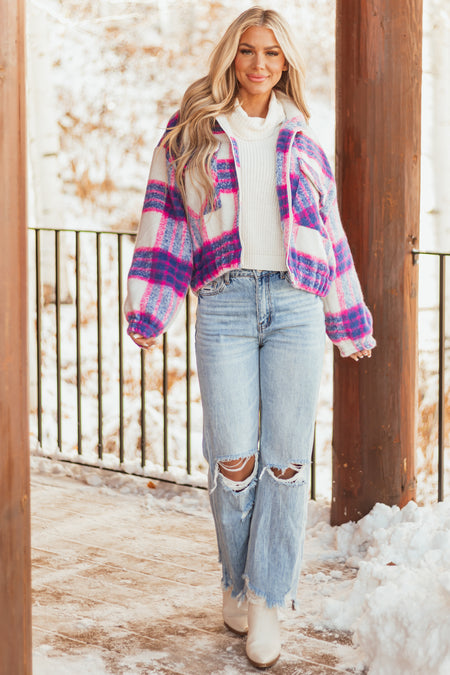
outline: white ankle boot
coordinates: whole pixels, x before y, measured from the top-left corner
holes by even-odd
[[[242,636],[246,634],[248,630],[248,621],[247,617],[248,609],[248,604],[247,600],[243,600],[239,606],[238,601],[236,597],[232,597],[231,593],[233,589],[229,588],[223,592],[223,619],[226,627],[235,633]]]
[[[263,603],[252,603],[250,600],[248,608],[248,634],[246,646],[247,657],[254,666],[261,668],[266,668],[274,664],[279,659],[281,648],[281,639],[277,608],[269,608]]]

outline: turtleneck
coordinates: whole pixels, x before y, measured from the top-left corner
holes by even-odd
[[[234,109],[227,117],[230,127],[235,135],[246,140],[258,140],[272,136],[276,128],[276,131],[286,118],[284,110],[273,91],[269,103],[268,112],[266,118],[256,117],[251,117],[247,114],[238,101],[237,101]]]
[[[248,269],[270,270],[281,271],[286,270],[286,255],[283,243],[279,206],[276,188],[276,145],[280,127],[286,117],[284,109],[272,91],[267,117],[263,118],[248,116],[238,101],[232,112],[217,119],[228,135],[234,138],[238,146],[240,164],[239,173],[239,191],[240,207],[239,230],[242,247],[241,266]]]

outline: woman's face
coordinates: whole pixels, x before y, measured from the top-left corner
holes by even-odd
[[[263,26],[252,26],[242,34],[235,59],[235,73],[240,86],[239,96],[242,102],[256,97],[269,99],[272,89],[279,81],[283,72],[287,70],[287,64],[283,53],[272,30]]]

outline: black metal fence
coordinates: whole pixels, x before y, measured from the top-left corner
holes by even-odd
[[[175,358],[178,364],[174,378],[170,349],[173,339],[171,331],[163,336],[156,358],[138,349],[126,338],[122,310],[124,299],[125,277],[131,258],[135,234],[127,231],[109,231],[30,228],[31,257],[34,262],[34,296],[31,300],[35,325],[35,349],[30,351],[36,363],[30,366],[35,375],[36,440],[40,448],[51,446],[62,459],[184,483],[202,485],[197,475],[203,472],[205,486],[206,465],[198,461],[200,429],[195,430],[197,438],[194,473],[192,446],[192,387],[196,390],[194,404],[197,411],[200,406],[198,385],[191,361],[192,345],[191,306],[196,300],[187,295],[182,327],[176,341]],[[439,361],[438,500],[444,499],[445,377],[445,260],[450,254],[413,250],[414,263],[420,255],[439,255],[440,274],[439,313]],[[176,427],[183,426],[185,433],[181,459],[179,438],[175,478],[170,472],[174,465],[171,441],[170,388],[175,378],[184,387],[184,411],[178,401]],[[156,403],[158,422],[148,409],[148,398],[157,388],[161,398]],[[316,495],[315,452],[314,446],[311,468],[311,498]],[[105,434],[106,415],[116,421]],[[72,315],[62,323],[63,308],[68,306]],[[49,262],[42,254],[42,237],[47,251],[50,246]],[[127,436],[128,426],[136,430],[131,442]],[[125,410],[131,400],[134,417]],[[73,342],[69,358],[66,353],[67,343]],[[72,397],[73,407],[67,412],[67,400]],[[85,371],[89,371],[89,385],[85,380]],[[109,390],[105,391],[106,376]]]
[[[132,249],[134,234],[129,232],[105,232],[81,230],[30,228],[34,241],[30,242],[34,261],[34,300],[36,339],[35,361],[36,383],[36,434],[38,443],[42,448],[44,440],[44,419],[51,424],[56,424],[56,447],[62,452],[65,444],[74,447],[63,435],[62,417],[64,408],[62,396],[62,346],[67,337],[67,331],[61,327],[61,308],[65,301],[62,294],[63,276],[69,266],[69,287],[63,295],[70,294],[70,303],[74,308],[76,407],[76,449],[79,459],[83,457],[84,432],[82,399],[83,395],[83,373],[84,359],[82,339],[82,326],[85,321],[82,309],[82,250],[90,248],[89,283],[95,283],[95,322],[90,319],[95,325],[96,357],[96,390],[94,398],[97,409],[96,452],[98,460],[104,460],[104,365],[106,344],[111,344],[111,330],[115,330],[115,367],[117,375],[118,467],[123,469],[126,459],[125,446],[124,393],[124,342],[125,333],[122,312],[124,297],[124,241],[129,243],[128,249]],[[185,304],[185,408],[184,421],[186,428],[185,457],[185,469],[187,476],[191,475],[191,347],[190,314],[191,299],[188,295]],[[54,339],[50,347],[55,353],[55,366],[53,370],[56,410],[49,420],[45,413],[49,403],[43,401],[43,384],[50,374],[43,372],[43,313],[52,315]],[[140,402],[139,426],[140,466],[144,468],[147,462],[146,454],[148,445],[146,407],[147,385],[146,352],[133,348],[133,361],[139,362],[137,388],[133,393]],[[170,465],[168,435],[169,426],[168,403],[168,378],[169,374],[168,353],[168,336],[164,335],[162,341],[162,454],[159,460],[163,472],[167,472]],[[110,280],[110,287],[115,285],[115,328],[110,322],[105,336],[105,312],[102,286],[103,282],[102,247],[107,240],[109,257],[115,258],[115,269]],[[43,261],[41,240],[44,235],[49,246],[48,236],[53,238],[52,251],[49,257],[54,261],[54,270],[49,270]],[[50,301],[46,301],[42,276],[42,269],[55,292]],[[71,237],[68,254],[65,258],[63,271],[61,267],[62,237]],[[54,305],[54,312],[45,310],[48,305]],[[112,308],[110,302],[106,312],[111,313]],[[91,428],[88,442],[92,446]],[[82,463],[89,463],[84,457]]]

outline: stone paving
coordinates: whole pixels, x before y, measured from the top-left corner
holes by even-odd
[[[55,662],[54,674],[77,672],[56,664],[102,662],[101,673],[146,675],[156,673],[167,675],[229,675],[259,672],[245,658],[245,639],[234,636],[224,626],[221,619],[220,576],[213,525],[204,490],[178,486],[136,478],[83,467],[79,477],[32,471],[33,645],[35,661],[34,675],[42,675],[38,665],[44,653],[46,664]],[[308,620],[308,590],[305,586],[305,600],[300,611],[282,610],[283,650],[281,658],[268,672],[272,675],[327,675],[358,672],[349,663],[357,663],[349,634],[316,630]],[[311,564],[306,561],[306,572],[312,573]],[[109,474],[107,482],[98,474]],[[88,672],[80,665],[78,673]]]

